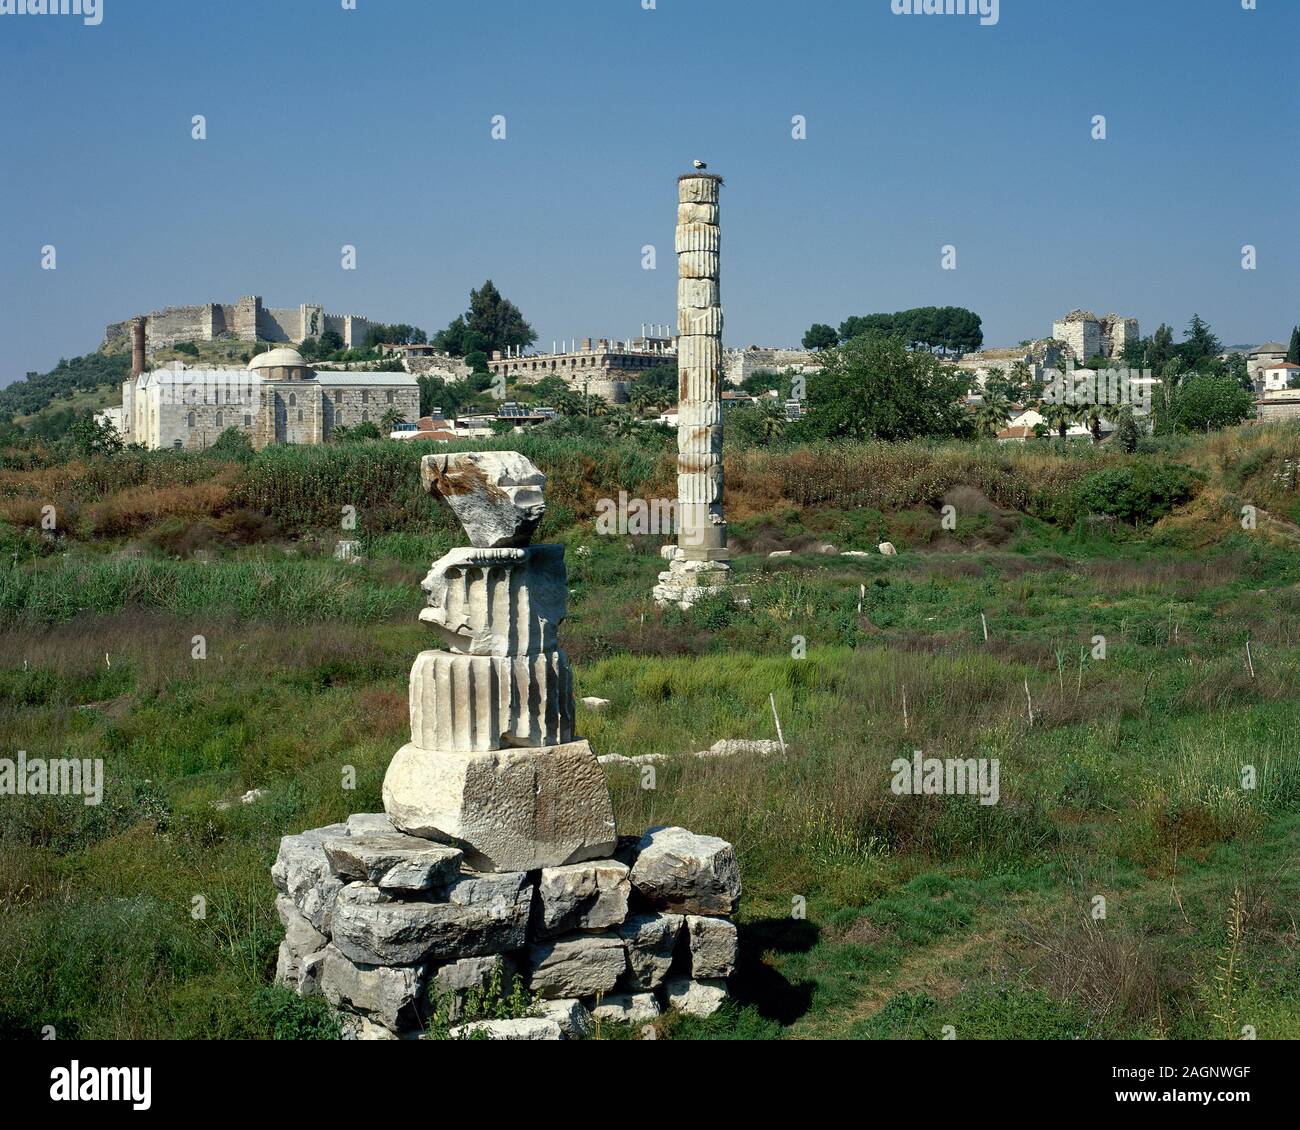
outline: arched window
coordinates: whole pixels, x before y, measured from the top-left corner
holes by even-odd
[[[189,411],[187,418],[187,426],[192,429],[196,426],[196,413],[193,411]]]
[[[223,414],[221,411],[217,411],[215,418],[215,425],[219,427],[223,426]]]
[[[288,402],[290,407],[296,406],[296,393],[291,392],[288,398]]]
[[[388,390],[386,396],[387,403],[392,404],[394,401],[394,393],[392,390]]]
[[[368,411],[363,411],[362,416],[362,422],[368,422],[370,418]]]
[[[297,413],[297,418],[299,422],[303,422],[304,418],[304,413],[302,409],[299,409]]]

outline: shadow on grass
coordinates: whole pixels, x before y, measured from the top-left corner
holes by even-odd
[[[772,952],[783,954],[806,953],[818,943],[820,933],[819,928],[807,921],[787,918],[770,918],[739,924],[737,967],[730,981],[731,994],[738,1005],[753,1007],[763,1017],[787,1027],[809,1010],[815,985],[810,981],[792,983],[764,959],[765,954]]]

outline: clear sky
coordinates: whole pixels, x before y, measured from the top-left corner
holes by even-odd
[[[156,308],[260,294],[269,306],[321,301],[327,309],[438,329],[467,306],[468,290],[490,276],[531,320],[541,340],[637,334],[643,321],[673,322],[675,177],[699,157],[724,176],[722,293],[728,345],[796,344],[809,323],[920,305],[967,305],[981,314],[990,346],[1048,335],[1053,320],[1076,306],[1140,317],[1143,332],[1201,313],[1228,344],[1287,338],[1300,317],[1299,0],[1259,0],[1256,12],[1233,0],[1001,0],[996,26],[969,16],[893,15],[890,0],[653,0],[466,0],[274,0],[104,0],[99,27],[65,16],[0,15],[0,384],[98,346],[106,323]],[[1243,245],[1258,247],[1258,270],[1241,270]],[[340,269],[342,245],[356,246],[358,270]],[[207,116],[208,140],[191,140],[193,115]],[[57,271],[41,270],[41,247],[57,248]],[[1091,140],[1095,114],[1107,115],[1107,141]],[[957,271],[941,270],[942,246],[957,248]],[[658,248],[658,270],[641,269],[645,244]],[[493,115],[506,116],[506,140],[491,138]],[[806,117],[806,141],[791,138],[793,116]]]

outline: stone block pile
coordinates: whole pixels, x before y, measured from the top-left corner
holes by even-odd
[[[725,841],[678,828],[654,828],[641,838],[617,836],[608,788],[593,749],[574,734],[573,674],[556,638],[568,602],[563,546],[528,544],[542,517],[544,475],[514,451],[425,456],[422,481],[452,507],[473,543],[437,560],[422,585],[430,598],[420,617],[445,647],[417,655],[410,678],[411,740],[396,753],[383,784],[384,811],[284,837],[272,872],[284,933],[275,980],[305,995],[321,995],[340,1011],[347,1035],[364,1040],[420,1037],[436,1015],[439,1032],[507,1039],[581,1038],[605,1020],[646,1023],[668,1008],[708,1017],[725,1001],[738,946],[733,916],[742,890],[734,850]],[[473,999],[487,992],[508,995],[518,977],[528,990],[527,1015],[484,1021],[469,1014]]]
[[[535,1000],[528,1017],[472,1023],[491,1038],[554,1039],[589,1035],[597,1022],[651,1022],[670,1006],[696,1016],[711,1016],[727,997],[726,981],[736,968],[737,930],[731,919],[741,891],[734,851],[727,842],[674,827],[653,829],[638,841],[624,839],[612,857],[521,872],[472,871],[459,849],[397,832],[385,814],[359,814],[342,823],[284,837],[272,872],[284,933],[275,980],[305,996],[320,994],[341,1012],[346,1034],[357,1039],[421,1038],[439,1006],[457,1036],[467,995],[496,982],[508,991],[517,976]]]

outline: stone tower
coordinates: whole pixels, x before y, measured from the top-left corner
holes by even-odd
[[[719,224],[719,192],[723,178],[700,171],[679,177],[675,246],[678,262],[678,332],[679,398],[678,413],[678,537],[668,570],[661,574],[654,595],[658,604],[688,608],[703,594],[726,592],[730,577],[726,524],[723,511],[722,412],[722,315],[719,280],[720,231]]]

